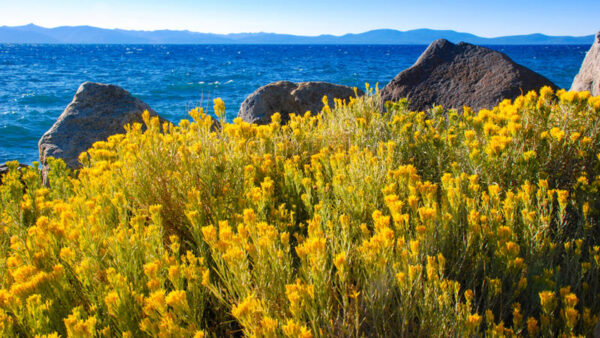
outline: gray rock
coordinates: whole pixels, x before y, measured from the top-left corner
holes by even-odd
[[[424,110],[435,104],[441,105],[447,108],[455,108],[462,109],[465,105],[477,110],[484,108],[491,108],[496,105],[503,99],[512,99],[531,90],[538,90],[544,86],[549,86],[556,90],[556,85],[544,77],[514,62],[507,56],[499,52],[486,48],[462,42],[457,45],[443,39],[439,39],[433,42],[419,58],[415,64],[399,74],[381,90],[381,94],[384,101],[396,101],[402,98],[408,98],[410,110]]]
[[[238,116],[247,122],[261,124],[267,124],[271,122],[271,116],[278,111],[281,115],[282,123],[286,123],[289,119],[289,115],[293,113],[298,114],[304,114],[307,110],[316,115],[322,110],[323,106],[322,99],[325,94],[328,98],[329,104],[333,108],[333,98],[346,99],[355,96],[354,89],[350,87],[323,82],[307,82],[295,83],[287,81],[279,81],[261,87],[245,99],[240,108]],[[359,90],[358,94],[363,96],[363,92]]]
[[[579,72],[574,79],[571,90],[576,91],[589,91],[594,96],[600,95],[600,32],[598,32],[595,40],[589,51],[587,53]]]
[[[80,86],[71,102],[53,125],[41,138],[38,143],[39,151],[39,159],[41,164],[46,164],[46,157],[62,158],[66,163],[68,168],[74,169],[80,167],[78,159],[80,153],[90,148],[94,142],[106,140],[111,135],[125,133],[124,125],[138,122],[143,123],[142,114],[147,109],[152,117],[158,115],[147,104],[132,96],[128,91],[114,85],[86,82]]]

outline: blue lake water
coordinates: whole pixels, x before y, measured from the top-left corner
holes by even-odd
[[[119,85],[146,102],[162,116],[174,122],[188,117],[187,112],[197,106],[212,106],[212,98],[221,97],[226,103],[228,120],[234,119],[244,98],[262,85],[279,80],[302,81],[324,81],[364,88],[365,83],[385,85],[398,73],[412,65],[427,46],[411,46],[285,45],[4,45],[0,44],[0,164],[12,159],[28,164],[38,159],[37,141],[48,130],[70,101],[81,82],[92,81]],[[589,46],[490,46],[508,55],[517,62],[545,76],[562,88],[569,88]]]

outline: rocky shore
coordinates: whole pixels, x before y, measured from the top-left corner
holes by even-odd
[[[516,63],[504,54],[487,48],[466,43],[455,44],[443,39],[433,42],[410,68],[402,71],[380,91],[383,101],[396,101],[403,98],[408,99],[410,109],[421,111],[436,105],[462,110],[463,106],[468,106],[476,110],[493,107],[503,99],[513,99],[523,93],[546,86],[557,89],[556,85],[541,75]],[[44,169],[49,156],[64,159],[68,168],[75,169],[80,166],[79,155],[90,147],[94,142],[105,140],[111,135],[124,132],[123,125],[142,121],[142,113],[147,109],[152,117],[158,115],[148,104],[134,97],[124,89],[114,85],[86,82],[80,86],[74,97],[52,127],[42,136],[38,144],[40,163]],[[246,98],[239,109],[238,116],[248,123],[266,124],[270,122],[272,114],[280,112],[283,124],[288,121],[290,114],[302,114],[307,111],[318,114],[323,106],[322,97],[327,96],[331,106],[334,99],[344,99],[365,94],[360,90],[325,82],[307,82],[295,83],[287,81],[279,81],[262,86]],[[587,90],[593,95],[600,95],[600,31],[582,64],[580,71],[575,78],[571,90],[582,91]],[[4,164],[0,169],[0,179],[9,168]]]

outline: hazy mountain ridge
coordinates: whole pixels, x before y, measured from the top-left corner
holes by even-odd
[[[379,29],[357,34],[308,36],[271,33],[243,33],[221,34],[192,32],[187,30],[166,30],[146,31],[115,29],[107,29],[88,26],[64,26],[53,28],[45,28],[32,24],[22,26],[0,26],[0,43],[12,43],[107,44],[428,44],[437,39],[443,38],[456,43],[462,41],[477,44],[489,45],[500,44],[592,44],[595,35],[590,35],[578,37],[568,36],[551,36],[540,34],[519,35],[490,38],[479,37],[473,34],[446,30],[420,29],[405,31],[401,31],[390,29]]]

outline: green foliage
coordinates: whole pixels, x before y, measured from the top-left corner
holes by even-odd
[[[62,161],[49,161],[49,189],[42,185],[35,167],[18,173],[14,162],[0,187],[0,329],[4,335],[32,336],[37,334],[129,336],[253,335],[262,336],[362,336],[529,335],[590,334],[600,314],[600,234],[599,230],[600,188],[600,97],[543,88],[489,110],[459,112],[436,107],[426,112],[409,112],[405,101],[382,104],[377,92],[328,107],[318,115],[293,116],[283,127],[277,113],[269,126],[250,125],[238,119],[213,131],[213,121],[199,109],[190,112],[193,121],[183,120],[176,127],[145,116],[146,132],[139,123],[127,127],[127,133],[97,143],[79,158],[84,167],[75,174],[68,171]],[[217,115],[224,116],[225,104],[216,100]]]

